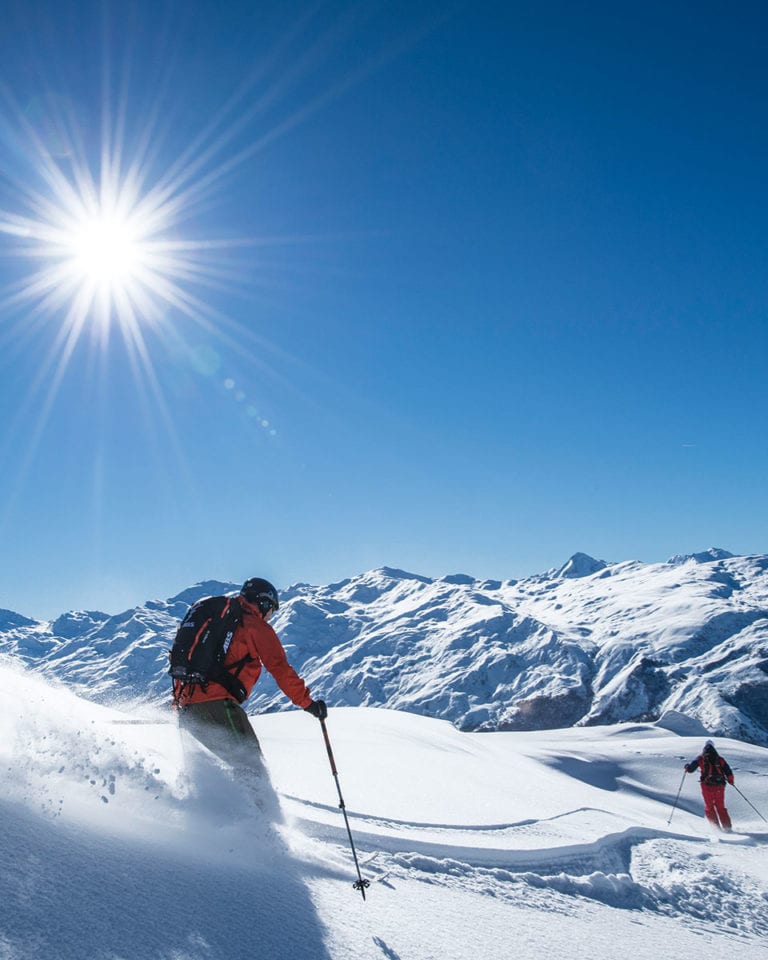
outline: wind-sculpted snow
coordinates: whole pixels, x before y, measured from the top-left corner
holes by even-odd
[[[18,695],[0,700],[0,764],[3,841],[0,845],[0,955],[6,960],[252,960],[255,956],[275,960],[496,960],[500,957],[573,956],[586,943],[591,960],[615,960],[618,945],[639,960],[673,956],[678,960],[700,960],[703,953],[738,953],[741,960],[762,959],[768,934],[768,828],[731,787],[726,790],[736,832],[714,836],[705,822],[696,777],[688,777],[674,807],[683,760],[699,750],[702,738],[672,732],[690,727],[691,720],[670,712],[664,725],[640,724],[536,732],[462,733],[446,722],[387,709],[332,708],[327,721],[361,874],[369,883],[365,903],[352,885],[357,874],[319,724],[302,710],[254,718],[268,772],[256,782],[218,760],[176,727],[167,713],[135,702],[120,710],[89,702],[17,663],[0,665],[0,682]],[[717,745],[729,759],[743,794],[765,810],[768,749],[723,739]]]
[[[448,720],[464,730],[528,730],[654,720],[671,709],[685,714],[713,733],[768,744],[768,556],[736,557],[716,548],[654,565],[631,561],[609,564],[578,553],[558,569],[519,581],[476,580],[462,573],[435,579],[386,567],[324,587],[298,584],[283,590],[281,608],[274,624],[296,669],[307,678],[314,692],[334,705],[385,706]],[[155,600],[111,618],[99,613],[67,613],[52,623],[40,623],[6,611],[0,618],[0,648],[40,671],[70,682],[85,696],[109,702],[132,696],[158,703],[168,698],[167,653],[177,624],[191,602],[204,595],[237,590],[237,584],[208,581],[189,588],[167,601]],[[254,712],[281,710],[290,706],[269,677],[259,683],[249,705]]]

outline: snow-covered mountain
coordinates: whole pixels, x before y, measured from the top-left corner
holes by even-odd
[[[295,585],[281,592],[282,607],[274,623],[292,662],[317,694],[336,706],[383,706],[448,720],[463,730],[529,730],[655,720],[668,711],[685,714],[711,733],[768,745],[768,556],[736,557],[719,549],[652,564],[630,561],[609,564],[578,553],[558,569],[517,581],[476,580],[463,574],[434,579],[384,567],[328,586]],[[15,655],[36,671],[63,679],[85,697],[106,702],[143,698],[156,703],[168,698],[167,650],[178,622],[190,603],[201,596],[237,590],[237,584],[207,580],[166,601],[154,600],[113,617],[99,612],[67,613],[50,623],[0,610],[0,652]],[[289,705],[269,677],[259,682],[248,708],[258,712],[277,710]]]

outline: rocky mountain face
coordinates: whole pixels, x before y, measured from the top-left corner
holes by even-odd
[[[682,714],[712,733],[768,745],[768,556],[737,557],[716,549],[652,565],[636,562],[606,563],[579,553],[558,569],[517,581],[478,580],[461,574],[434,579],[384,567],[328,586],[295,585],[281,592],[281,610],[273,623],[294,665],[316,694],[332,705],[381,705],[449,720],[463,730],[522,730],[654,720],[666,713]],[[235,591],[239,585],[209,581],[192,586],[169,600],[154,600],[113,617],[99,612],[68,612],[51,623],[31,620],[10,611],[0,611],[0,652],[22,660],[31,668],[76,687],[79,694],[101,701],[144,700],[157,703],[168,699],[167,652],[178,622],[191,602],[205,595]],[[247,709],[257,712],[291,707],[268,675],[258,683]]]

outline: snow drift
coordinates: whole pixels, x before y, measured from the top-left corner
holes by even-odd
[[[744,960],[762,958],[768,929],[768,834],[762,821],[728,788],[736,835],[713,837],[708,831],[695,778],[688,777],[671,825],[669,817],[683,762],[697,753],[702,741],[647,724],[517,733],[463,734],[446,722],[383,709],[332,708],[328,723],[363,873],[371,882],[365,904],[351,886],[355,873],[317,721],[298,710],[254,718],[271,776],[255,804],[234,772],[178,731],[167,713],[132,703],[120,711],[80,699],[60,684],[0,663],[0,683],[19,694],[0,701],[0,803],[4,835],[0,850],[0,955],[6,960],[232,960],[406,960],[493,960],[516,955],[576,957],[587,943],[592,960],[615,960],[617,943],[629,943],[637,960],[667,957],[671,941],[677,960],[698,960],[703,952],[737,950]],[[765,807],[768,750],[732,741],[719,741],[745,794]]]

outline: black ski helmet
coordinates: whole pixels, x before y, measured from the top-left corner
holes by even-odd
[[[254,577],[245,581],[240,592],[244,599],[258,608],[264,617],[271,611],[279,610],[279,600],[276,588],[268,581],[262,578]]]

